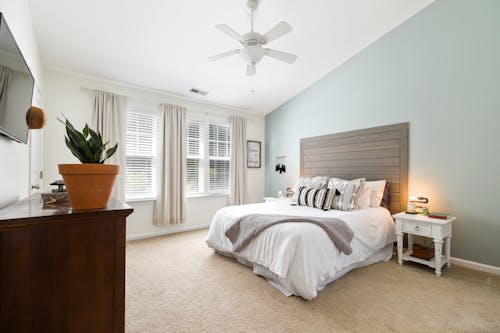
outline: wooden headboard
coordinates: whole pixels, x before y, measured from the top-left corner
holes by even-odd
[[[405,211],[408,198],[408,123],[399,124],[377,127],[327,135],[301,139],[300,144],[300,170],[301,176],[309,177],[316,176],[324,176],[335,177],[349,180],[364,177],[368,180],[380,180],[384,179],[388,180],[390,197],[389,210],[393,213]]]

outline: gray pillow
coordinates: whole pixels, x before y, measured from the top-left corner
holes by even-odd
[[[356,200],[359,194],[361,188],[365,181],[365,178],[356,179],[349,181],[337,178],[330,178],[327,188],[331,188],[336,190],[336,194],[333,199],[332,205],[332,209],[346,211],[351,211],[356,210]]]

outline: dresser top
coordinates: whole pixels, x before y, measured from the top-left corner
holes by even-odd
[[[19,201],[11,205],[0,211],[0,226],[22,220],[30,220],[34,222],[38,220],[47,220],[47,218],[62,217],[68,218],[75,217],[84,217],[113,213],[127,216],[133,212],[133,209],[125,203],[113,198],[110,199],[106,208],[89,210],[73,210],[69,204],[46,207],[43,206],[43,202],[40,194],[34,194],[34,195]]]

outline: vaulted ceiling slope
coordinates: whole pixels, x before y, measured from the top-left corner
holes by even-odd
[[[255,30],[264,33],[281,20],[288,22],[293,28],[292,32],[270,43],[269,47],[298,55],[298,60],[292,65],[279,62],[271,58],[265,58],[259,64],[254,83],[255,93],[251,92],[252,78],[245,75],[245,65],[238,56],[211,63],[207,58],[213,54],[238,47],[237,43],[215,29],[214,24],[225,23],[241,33],[249,32],[250,23],[245,0],[146,0],[142,1],[132,0],[31,0],[32,13],[43,63],[47,67],[85,74],[192,97],[189,91],[192,87],[208,91],[208,95],[199,99],[266,114],[285,102],[392,29],[428,5],[433,0],[315,0],[311,1],[261,0],[255,15]]]

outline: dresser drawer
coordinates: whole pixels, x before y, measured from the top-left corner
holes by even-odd
[[[402,228],[404,233],[410,233],[416,235],[427,236],[431,236],[432,234],[432,227],[430,226],[426,226],[409,222],[405,223],[404,222]]]

